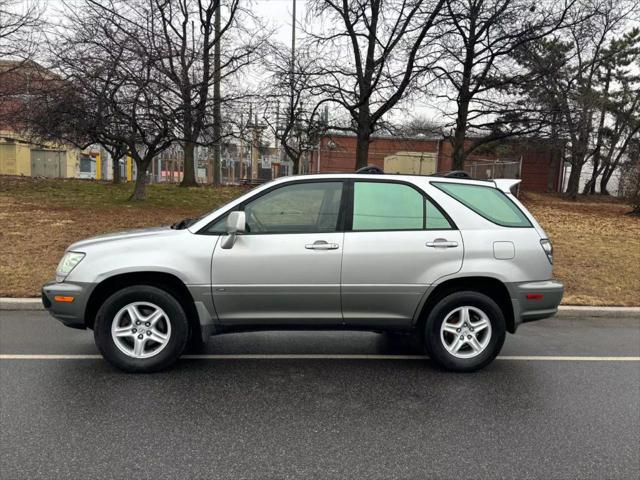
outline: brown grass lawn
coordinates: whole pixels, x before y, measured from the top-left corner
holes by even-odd
[[[81,180],[53,180],[0,176],[0,245],[4,260],[0,264],[0,296],[23,297],[38,296],[42,284],[54,277],[56,266],[63,252],[71,243],[84,238],[108,232],[173,223],[183,218],[201,215],[247,191],[245,187],[199,188],[183,188],[167,185],[148,185],[148,199],[143,202],[126,202],[133,186]]]
[[[631,206],[618,200],[604,197],[585,197],[573,202],[558,195],[525,194],[522,199],[552,239],[554,246],[554,275],[565,283],[564,304],[583,305],[607,305],[640,306],[640,218],[627,215]]]
[[[196,188],[185,189],[166,185],[149,185],[147,201],[135,203],[126,202],[133,186],[78,180],[51,180],[0,176],[0,245],[3,257],[0,267],[0,296],[24,297],[38,295],[41,284],[53,277],[56,266],[65,248],[76,240],[103,233],[126,229],[172,223],[184,217],[199,215],[213,209],[246,191],[246,187]],[[640,219],[624,215],[629,209],[628,205],[611,199],[586,198],[574,203],[553,195],[526,194],[523,200],[550,235],[555,245],[555,275],[566,283],[565,304],[640,305]]]

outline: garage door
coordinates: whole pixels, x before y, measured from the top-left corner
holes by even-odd
[[[61,177],[65,176],[66,170],[66,156],[64,151],[41,150],[33,149],[31,151],[31,176],[57,177]]]

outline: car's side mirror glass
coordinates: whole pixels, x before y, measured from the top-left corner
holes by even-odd
[[[245,212],[241,211],[234,211],[229,214],[226,221],[226,231],[228,234],[223,240],[221,246],[224,249],[231,249],[235,243],[237,236],[246,232],[246,219]]]

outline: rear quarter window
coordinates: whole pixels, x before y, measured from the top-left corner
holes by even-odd
[[[507,227],[532,227],[531,223],[522,211],[510,200],[508,196],[501,191],[495,188],[486,186],[456,183],[440,182],[431,182],[431,184],[470,209],[488,220],[496,224]]]

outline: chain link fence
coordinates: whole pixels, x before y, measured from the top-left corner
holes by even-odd
[[[466,161],[464,170],[474,179],[483,180],[487,180],[504,178],[515,179],[521,178],[522,158],[516,159],[482,160],[482,159]]]

